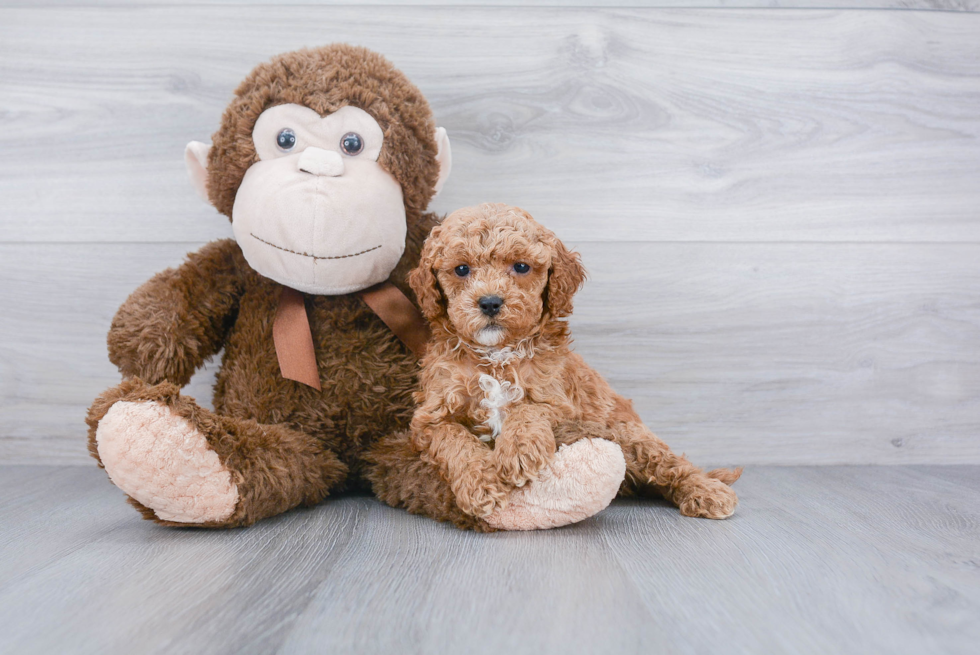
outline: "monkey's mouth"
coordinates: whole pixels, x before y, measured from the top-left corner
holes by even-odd
[[[282,247],[267,241],[257,236],[253,233],[250,233],[250,236],[265,244],[282,251],[310,258],[314,260],[335,260],[356,257],[381,248],[382,244],[354,253],[336,256],[318,256],[308,253],[295,251],[287,248]]]

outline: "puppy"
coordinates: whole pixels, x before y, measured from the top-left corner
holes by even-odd
[[[738,499],[729,486],[739,477],[742,469],[703,471],[673,452],[644,425],[628,400],[616,394],[604,379],[571,350],[566,318],[572,311],[572,298],[586,277],[578,254],[569,251],[554,235],[521,209],[498,204],[486,204],[456,211],[432,231],[423,248],[419,265],[408,278],[433,332],[422,365],[410,437],[425,462],[435,466],[451,488],[460,509],[475,517],[486,517],[497,509],[514,489],[536,478],[556,451],[555,428],[571,424],[599,425],[602,436],[621,446],[628,471],[619,495],[655,492],[672,502],[687,516],[721,519],[733,514]]]

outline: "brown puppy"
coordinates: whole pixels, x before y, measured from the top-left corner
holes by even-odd
[[[675,504],[684,515],[720,519],[732,515],[738,499],[730,487],[742,470],[719,469],[705,472],[674,453],[644,425],[628,400],[620,396],[571,349],[567,324],[561,319],[572,312],[572,296],[585,280],[580,258],[523,210],[503,205],[487,204],[456,211],[432,231],[409,281],[434,332],[423,362],[411,437],[423,460],[434,465],[449,483],[458,507],[474,517],[487,517],[502,504],[514,488],[535,479],[552,458],[556,448],[555,427],[575,420],[605,426],[604,436],[621,446],[628,470],[620,495],[654,490]]]

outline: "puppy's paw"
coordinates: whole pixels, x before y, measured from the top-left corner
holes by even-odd
[[[457,506],[464,512],[478,518],[485,518],[498,509],[506,505],[509,494],[509,490],[484,475],[470,473],[464,475],[451,484],[451,488],[454,494]]]
[[[734,513],[738,500],[734,491],[726,484],[719,480],[705,476],[699,476],[696,480],[689,481],[680,489],[677,498],[680,511],[682,515],[701,518],[720,519],[728,518]]]
[[[540,471],[550,464],[555,452],[555,439],[549,435],[548,438],[536,439],[517,438],[513,439],[497,439],[492,456],[493,464],[498,477],[507,483],[516,487],[522,487],[527,483],[536,479]]]

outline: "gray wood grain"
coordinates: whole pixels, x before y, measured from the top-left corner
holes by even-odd
[[[105,356],[104,335],[116,307],[139,283],[210,238],[230,236],[229,223],[195,198],[182,168],[185,141],[208,138],[239,79],[257,62],[292,48],[344,39],[381,50],[420,85],[453,138],[455,169],[436,211],[493,199],[522,205],[584,253],[594,279],[580,297],[573,322],[579,350],[639,407],[644,417],[669,443],[700,461],[724,463],[980,463],[980,327],[975,292],[980,256],[980,39],[980,16],[944,12],[733,9],[646,9],[444,7],[176,6],[105,6],[95,1],[72,7],[0,5],[0,298],[6,310],[0,318],[0,461],[85,463],[83,415],[93,396],[119,378]],[[208,405],[215,364],[208,365],[186,391]],[[971,10],[975,3],[897,2],[901,5]]]
[[[3,467],[0,471],[0,651],[15,653],[207,652],[212,653],[593,653],[597,652],[851,654],[973,653],[980,634],[980,512],[980,467],[753,467],[737,484],[741,501],[736,515],[724,523],[687,519],[657,501],[618,502],[586,523],[548,532],[474,535],[385,507],[373,499],[357,496],[335,499],[242,530],[203,531],[160,528],[140,519],[95,467]]]
[[[641,589],[642,603],[660,618],[658,636],[668,643],[686,640],[692,652],[780,652],[929,653],[971,652],[979,634],[971,606],[980,601],[980,576],[973,561],[980,552],[974,537],[980,525],[969,504],[980,483],[974,468],[966,485],[947,482],[944,469],[900,468],[828,467],[749,471],[748,490],[741,488],[739,514],[743,523],[727,525],[723,535],[710,526],[691,526],[673,515],[661,524],[641,520],[646,508],[637,505],[617,527],[604,532],[611,552],[641,580],[657,576],[662,584]],[[676,538],[678,528],[691,530],[694,543]],[[741,622],[730,621],[733,605],[748,616]],[[658,545],[656,557],[647,557],[650,542]],[[953,634],[965,637],[958,645],[951,642]],[[833,590],[829,593],[813,593],[814,589]]]
[[[2,293],[10,308],[0,322],[0,461],[35,459],[49,463],[78,463],[86,461],[84,412],[97,394],[120,380],[119,373],[108,360],[105,339],[112,317],[120,305],[137,286],[163,268],[179,265],[186,253],[204,244],[106,244],[87,245],[30,244],[24,245],[0,245],[0,279],[6,281]],[[215,364],[206,364],[187,388],[188,394],[209,406]]]
[[[863,9],[926,10],[962,12],[980,11],[980,1],[976,0],[367,0],[366,0],[208,0],[208,5],[239,5],[285,6],[300,5],[368,6],[453,6],[458,7],[479,6],[521,7],[525,6],[558,7],[654,8],[706,8],[729,9],[733,8],[788,9]],[[70,7],[150,5],[191,6],[198,4],[189,0],[0,0],[0,7]]]
[[[980,268],[977,246],[944,244],[617,244],[568,242],[580,250],[592,277],[578,298],[572,326],[577,350],[623,394],[633,399],[642,416],[663,439],[701,463],[980,463],[980,348],[980,309],[974,291]],[[83,416],[95,395],[120,379],[105,353],[105,334],[115,309],[137,285],[165,266],[177,265],[192,244],[36,244],[0,246],[0,274],[10,301],[0,331],[0,461],[79,463],[85,461]],[[187,393],[208,403],[213,363],[189,386]]]
[[[519,204],[576,240],[979,242],[980,137],[980,15],[939,12],[489,8],[205,7],[149,7],[5,10],[0,21],[0,109],[6,119],[0,142],[1,240],[6,241],[200,241],[227,234],[227,224],[195,198],[182,168],[182,149],[188,140],[209,138],[235,85],[253,65],[278,52],[340,39],[383,51],[423,89],[454,142],[455,173],[435,207],[441,211],[492,199]]]

